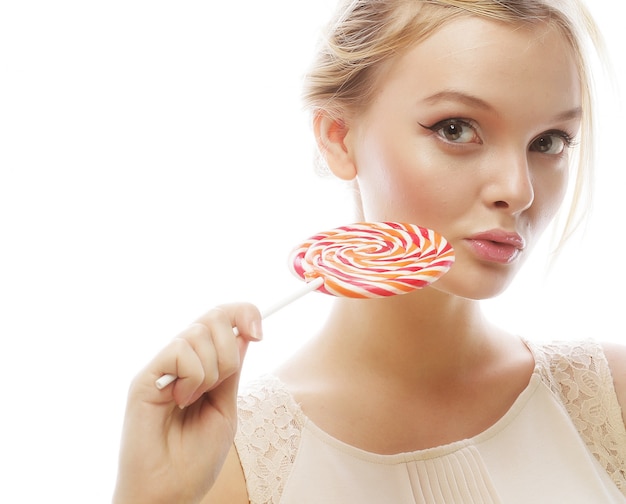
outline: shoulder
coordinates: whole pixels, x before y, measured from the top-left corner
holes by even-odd
[[[301,408],[283,382],[274,375],[265,375],[245,385],[238,397],[238,427],[235,437],[235,444],[245,471],[247,468],[248,456],[256,456],[268,451],[268,441],[275,445],[286,444],[296,446],[302,430],[306,421]],[[258,437],[262,431],[266,436]],[[273,446],[277,449],[283,447]]]
[[[579,409],[581,404],[595,404],[602,401],[602,408],[592,408],[592,411],[599,414],[610,410],[613,416],[617,411],[617,419],[621,417],[620,405],[626,406],[626,347],[615,345],[604,345],[592,339],[573,341],[556,341],[545,343],[529,344],[535,358],[538,371],[542,379],[561,400],[564,404],[577,404]]]
[[[591,339],[584,340],[558,340],[547,342],[534,342],[526,341],[527,346],[531,349],[538,368],[555,379],[565,378],[573,374],[578,374],[585,371],[599,374],[604,378],[608,377],[608,368],[604,351],[601,344]]]
[[[281,381],[272,375],[263,375],[243,385],[238,395],[238,427],[235,437],[235,441],[214,486],[200,504],[233,504],[255,502],[277,502],[290,469],[302,425],[301,411]]]
[[[608,408],[626,421],[626,346],[614,343],[602,343],[589,339],[580,341],[561,341],[531,345],[534,354],[544,379],[566,402],[595,401],[605,401],[604,407],[599,410]],[[575,383],[575,391],[571,389]],[[613,422],[617,421],[613,414]]]
[[[265,375],[248,383],[242,388],[238,398],[238,427],[234,442],[240,465],[242,469],[248,494],[251,502],[279,502],[285,485],[289,477],[300,446],[301,434],[306,420],[299,406],[283,382],[273,375]]]
[[[613,379],[615,389],[618,400],[622,409],[623,415],[626,422],[626,346],[614,343],[603,343],[604,352],[610,368]]]
[[[244,385],[238,396],[238,435],[235,440],[254,434],[246,429],[251,428],[255,431],[259,424],[273,424],[282,428],[287,428],[283,423],[288,420],[290,426],[294,427],[299,431],[305,423],[305,419],[300,407],[287,387],[276,375],[264,375]]]

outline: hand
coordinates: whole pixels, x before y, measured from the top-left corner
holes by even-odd
[[[130,387],[123,431],[117,482],[113,503],[197,503],[203,498],[216,480],[233,441],[237,423],[236,399],[241,367],[249,342],[261,339],[261,316],[254,306],[247,304],[223,305],[208,312],[179,335],[152,360],[137,376]],[[161,390],[156,389],[155,381],[165,373],[178,376],[177,381]],[[239,335],[233,334],[233,327],[238,327]]]

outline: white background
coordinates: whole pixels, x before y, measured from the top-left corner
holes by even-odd
[[[4,468],[0,481],[0,502],[108,502],[114,482],[120,428],[128,383],[140,367],[179,330],[212,305],[233,300],[250,300],[264,307],[301,286],[286,268],[286,257],[292,246],[315,232],[352,221],[350,194],[338,183],[314,174],[312,137],[299,101],[300,79],[310,59],[320,24],[326,18],[332,1],[298,2],[293,0],[218,2],[111,1],[107,2],[23,2],[0,3],[0,375],[3,379],[0,448]],[[596,202],[587,233],[574,239],[559,263],[545,280],[542,260],[533,261],[510,293],[486,304],[497,321],[532,338],[592,337],[624,341],[624,195],[625,181],[623,109],[605,86]],[[295,321],[313,331],[319,324],[330,299],[311,294],[265,321],[266,341],[250,350],[246,377],[270,370],[310,334],[291,331]],[[624,93],[624,6],[612,0],[593,0],[593,10],[613,51],[614,63]]]

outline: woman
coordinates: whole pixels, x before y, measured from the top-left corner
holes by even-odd
[[[321,331],[271,376],[258,379],[237,399],[239,374],[248,343],[262,338],[260,316],[255,307],[243,303],[212,309],[172,341],[135,379],[129,394],[115,502],[424,502],[431,503],[626,502],[626,431],[619,404],[626,404],[626,350],[587,342],[536,346],[489,323],[481,313],[480,300],[495,296],[507,287],[562,204],[569,182],[579,194],[587,185],[591,120],[589,80],[583,50],[584,36],[594,35],[593,26],[577,1],[417,0],[343,1],[307,80],[305,96],[312,111],[314,131],[323,159],[336,177],[353,181],[359,199],[360,221],[407,221],[437,230],[453,245],[457,258],[451,270],[432,286],[407,295],[369,300],[339,298]],[[180,379],[160,392],[153,382],[164,373],[175,373]],[[573,146],[582,141],[578,161]]]

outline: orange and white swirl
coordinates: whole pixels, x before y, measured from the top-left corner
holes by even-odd
[[[293,250],[289,258],[289,265],[292,271],[307,282],[320,277],[325,281],[317,290],[331,295],[355,298],[383,297],[407,293],[430,284],[448,271],[454,261],[454,252],[450,244],[440,235],[432,230],[411,224],[393,222],[354,223],[314,235]]]

